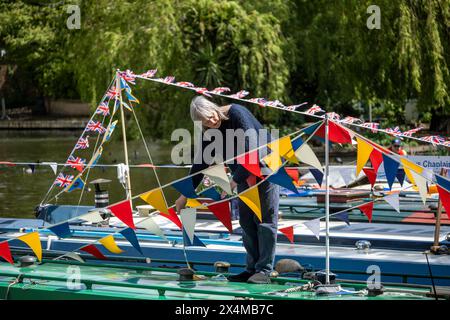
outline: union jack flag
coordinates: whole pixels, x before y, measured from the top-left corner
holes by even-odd
[[[98,107],[96,111],[96,114],[103,114],[101,115],[106,116],[110,114],[110,110],[109,109],[108,103],[104,102],[102,102]]]
[[[107,97],[111,99],[111,98],[118,97],[120,93],[120,91],[115,88],[117,87],[112,87],[108,90],[107,95]]]
[[[74,177],[73,175],[65,175],[61,173],[60,173],[56,179],[54,183],[56,185],[60,187],[65,187],[69,185],[72,181]]]
[[[231,91],[230,88],[226,87],[218,87],[216,88],[215,88],[211,91],[209,91],[216,94],[220,94],[225,92],[229,92]]]
[[[315,104],[312,107],[305,111],[305,113],[309,114],[313,114],[312,115],[319,112],[325,112],[321,107]]]
[[[334,112],[327,112],[329,113],[325,113],[327,114],[329,119],[334,120],[340,120],[340,115]]]
[[[176,84],[180,86],[187,87],[195,87],[195,85],[189,82],[177,82]]]
[[[421,130],[422,129],[424,128],[422,127],[418,127],[420,128],[411,129],[407,131],[403,132],[403,134],[401,135],[411,137],[412,135],[413,134]]]
[[[124,80],[134,85],[135,85],[135,79],[136,75],[130,70],[126,70],[125,72],[121,72],[120,75]]]
[[[274,100],[276,101],[266,101],[265,106],[276,107],[281,106],[279,107],[284,107],[283,103],[282,103],[278,100]]]
[[[444,143],[445,142],[445,138],[441,136],[427,136],[419,138],[420,140],[432,143],[433,145],[440,144]]]
[[[89,136],[85,137],[87,138],[80,137],[80,138],[76,144],[75,146],[75,150],[82,149],[84,149],[89,148],[89,144],[88,139]]]
[[[165,83],[173,83],[175,81],[175,77],[173,76],[168,76],[164,78],[160,78],[159,80]]]
[[[374,134],[376,132],[379,126],[379,123],[367,122],[365,124],[364,122],[361,126],[368,128],[370,128]]]
[[[351,124],[356,122],[360,122],[362,121],[358,118],[353,117],[349,116],[345,117],[343,120],[339,121],[342,123]]]
[[[104,133],[106,129],[104,128],[100,122],[98,122],[90,120],[88,124],[87,123],[86,131],[92,131],[100,133],[98,134],[102,134]]]
[[[234,98],[241,99],[245,97],[249,94],[249,92],[244,90],[242,90],[234,94],[230,95],[229,96],[229,97]]]
[[[286,106],[285,105],[284,109],[292,111],[294,111],[299,107],[304,105],[308,103],[306,102],[296,105]]]
[[[443,145],[449,147],[450,147],[450,140],[443,142]]]
[[[206,88],[202,88],[196,87],[195,90],[197,93],[210,97],[213,97],[208,93],[208,89]]]
[[[252,98],[247,100],[250,102],[257,103],[259,105],[263,107],[265,107],[268,101],[264,98]]]
[[[396,136],[402,135],[402,133],[397,125],[396,127],[392,129],[393,128],[388,128],[384,131],[387,131],[385,132],[391,135]]]
[[[69,156],[69,160],[68,158],[67,163],[71,167],[81,172],[83,171],[83,167],[85,166],[86,160],[78,157]]]
[[[153,70],[149,70],[146,72],[141,74],[140,76],[146,78],[153,78],[157,71],[157,69],[151,69]]]

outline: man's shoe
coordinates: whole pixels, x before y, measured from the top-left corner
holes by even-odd
[[[244,271],[244,272],[234,275],[228,276],[227,279],[231,282],[247,282],[247,280],[254,274],[247,271]]]
[[[248,283],[257,284],[269,284],[271,283],[270,279],[268,275],[262,272],[258,272],[251,276],[247,281]]]

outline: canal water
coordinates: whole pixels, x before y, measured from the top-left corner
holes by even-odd
[[[40,204],[56,177],[49,165],[36,166],[34,173],[29,173],[28,166],[20,165],[11,167],[0,164],[0,217],[15,217],[30,218],[34,217],[34,208]],[[57,131],[0,131],[0,161],[29,162],[51,162],[64,163],[79,137],[80,132]],[[87,181],[87,187],[80,199],[81,190],[75,190],[69,193],[65,192],[56,198],[54,196],[63,189],[55,186],[47,203],[56,204],[69,204],[94,205],[94,186],[88,183],[94,179],[103,178],[112,180],[107,188],[110,195],[110,203],[125,199],[125,190],[118,180],[116,167],[107,167],[103,168],[95,167],[90,172]],[[152,168],[131,168],[131,174],[132,194],[138,194],[150,190],[158,185]],[[103,155],[97,164],[116,164],[124,162],[123,144],[119,141],[111,141],[104,145]],[[170,158],[172,146],[149,140],[148,144],[152,158],[155,164],[171,164]],[[138,164],[150,163],[142,141],[130,141],[128,145],[129,161],[131,165]],[[188,174],[188,168],[159,168],[157,171],[160,181],[164,184]],[[176,191],[169,187],[164,189],[168,201],[173,203],[177,196]],[[77,171],[67,166],[64,173],[76,176]],[[141,199],[134,201],[134,205],[145,204]],[[96,141],[90,141],[91,147]],[[63,168],[58,167],[58,173]]]

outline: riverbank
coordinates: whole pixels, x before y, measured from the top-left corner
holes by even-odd
[[[84,117],[82,118],[78,117],[74,118],[41,118],[31,117],[29,118],[13,119],[0,121],[0,130],[38,130],[47,129],[70,130],[83,130],[85,127],[89,119]]]

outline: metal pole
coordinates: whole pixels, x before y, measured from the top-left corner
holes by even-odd
[[[122,102],[122,99],[121,88],[119,70],[117,70],[116,75],[116,90],[119,90],[120,114],[121,112],[122,131],[124,148],[125,164],[127,168],[126,175],[126,190],[127,198],[128,200],[129,198],[131,207],[132,207],[131,189],[131,184],[129,170],[128,152],[127,147],[126,131],[125,126],[125,120]]]
[[[326,189],[325,198],[325,202],[326,224],[326,278],[326,284],[330,284],[330,266],[329,245],[330,247],[329,240],[329,128],[328,117],[326,114],[324,123],[325,127],[325,191]]]

